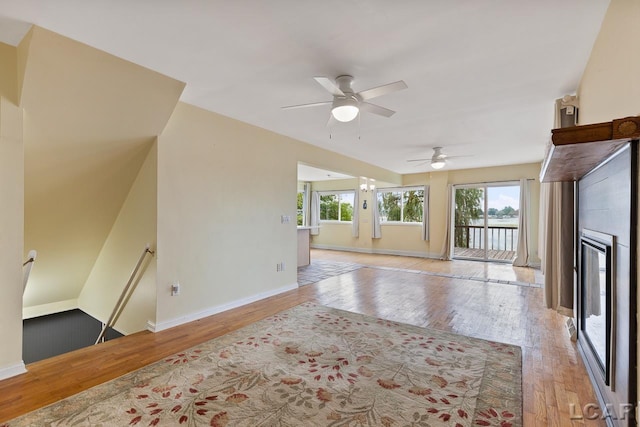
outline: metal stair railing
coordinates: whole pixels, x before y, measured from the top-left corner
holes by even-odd
[[[27,283],[29,279],[30,273],[34,263],[37,256],[37,251],[35,250],[30,250],[28,254],[28,259],[23,264],[23,294],[26,287]]]
[[[131,274],[128,281],[121,294],[107,322],[103,324],[102,329],[95,343],[96,344],[100,343],[104,339],[107,329],[113,326],[120,313],[121,313],[129,298],[128,298],[133,292],[138,282],[134,280],[140,268],[147,253],[154,255],[155,252],[150,250],[149,244],[147,244]]]

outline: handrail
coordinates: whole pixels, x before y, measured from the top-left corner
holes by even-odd
[[[28,259],[23,264],[24,271],[23,276],[23,294],[26,287],[30,274],[32,268],[34,263],[37,256],[37,251],[35,250],[30,250],[28,254]]]
[[[119,312],[123,309],[126,302],[123,304],[131,286],[134,282],[135,277],[147,253],[153,255],[155,251],[151,251],[149,244],[147,244],[138,261],[130,276],[128,281],[119,298],[107,322],[103,324],[102,329],[95,343],[98,344],[103,339],[108,328],[113,326],[114,321]]]
[[[503,226],[488,225],[487,228],[490,232],[488,242],[485,243],[488,249],[506,250],[515,251],[518,238],[516,234],[519,231],[517,226]],[[482,244],[484,240],[482,234],[478,234],[478,239],[475,231],[482,231],[486,227],[483,225],[455,225],[455,236],[460,237],[466,241],[460,247],[475,249],[483,249]],[[504,241],[501,237],[501,231],[504,231]],[[497,239],[494,233],[497,229]]]

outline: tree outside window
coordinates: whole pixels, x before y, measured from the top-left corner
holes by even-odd
[[[482,205],[484,198],[484,193],[482,189],[474,188],[464,188],[455,190],[455,226],[467,226],[472,225],[474,220],[481,218],[484,214],[482,209]],[[457,228],[454,238],[456,247],[466,247],[466,241],[468,241],[468,228]]]
[[[407,189],[393,188],[395,189],[382,189],[378,190],[378,205],[381,223],[382,222],[422,223],[423,213],[424,190],[415,188]]]
[[[300,226],[304,225],[304,192],[298,192],[297,195],[297,225]]]
[[[322,192],[320,195],[320,221],[329,221],[352,222],[354,203],[354,191],[346,191],[344,192]]]

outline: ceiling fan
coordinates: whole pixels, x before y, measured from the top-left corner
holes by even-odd
[[[441,169],[445,166],[447,158],[448,159],[459,157],[466,157],[464,156],[448,156],[442,152],[443,147],[433,147],[434,152],[431,158],[421,159],[411,159],[406,161],[411,162],[425,162],[430,160],[431,167],[435,169]]]
[[[349,75],[342,75],[335,78],[335,83],[327,77],[313,77],[317,82],[333,95],[333,101],[328,101],[311,103],[281,107],[284,109],[291,109],[330,105],[332,106],[330,120],[334,119],[343,122],[347,122],[351,121],[357,117],[360,111],[364,111],[386,117],[391,117],[395,111],[367,102],[368,100],[407,88],[407,86],[404,81],[398,81],[355,93],[352,88],[353,77]]]

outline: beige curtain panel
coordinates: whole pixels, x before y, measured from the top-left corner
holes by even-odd
[[[546,306],[555,310],[564,315],[573,317],[573,303],[574,295],[573,288],[574,227],[573,223],[574,209],[574,182],[541,183],[540,212],[540,223],[539,246],[542,273],[544,274],[544,285]]]

